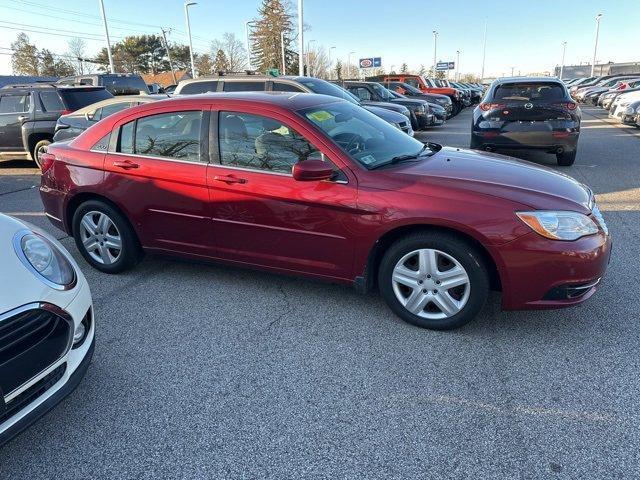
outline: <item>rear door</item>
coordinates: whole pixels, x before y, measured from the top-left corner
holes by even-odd
[[[120,120],[114,128],[108,154],[105,159],[105,181],[110,191],[133,223],[144,246],[169,251],[176,251],[199,255],[210,255],[209,216],[209,199],[206,179],[209,112],[198,109],[175,110],[172,106],[165,106],[147,112],[142,118]]]
[[[11,152],[24,150],[22,139],[22,123],[28,119],[30,114],[32,104],[30,93],[2,93],[0,96],[0,151],[6,151]]]

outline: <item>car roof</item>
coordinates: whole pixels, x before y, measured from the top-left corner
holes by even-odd
[[[109,105],[119,103],[137,101],[143,103],[147,103],[170,98],[170,96],[165,94],[155,94],[153,95],[128,95],[116,96],[102,100],[84,107],[73,112],[73,115],[83,114],[87,112],[91,112],[95,109]]]
[[[494,82],[495,84],[508,83],[518,83],[541,82],[549,82],[562,83],[562,81],[556,77],[536,76],[530,76],[528,77],[503,77],[495,80]]]
[[[78,91],[87,90],[85,91],[94,90],[102,90],[106,88],[104,86],[78,85],[61,85],[50,83],[33,83],[29,84],[20,84],[6,85],[0,88],[5,90],[18,89],[30,90],[37,89],[55,89],[63,91],[70,91],[68,90]]]

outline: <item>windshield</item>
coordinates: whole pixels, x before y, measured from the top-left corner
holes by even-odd
[[[398,86],[407,91],[416,94],[422,94],[422,92],[417,88],[407,84],[402,83],[397,85]]]
[[[358,101],[346,90],[334,84],[319,79],[308,77],[299,77],[297,81],[308,88],[314,93],[327,95],[343,99],[357,105]]]
[[[360,107],[346,102],[335,102],[302,110],[297,112],[318,127],[327,135],[347,154],[353,159],[368,169],[373,169],[392,162],[396,159],[405,156],[410,156],[414,157],[424,151],[425,146],[421,143],[375,115]]]
[[[377,94],[384,100],[391,100],[394,98],[389,92],[387,89],[378,84],[372,84],[372,87]]]

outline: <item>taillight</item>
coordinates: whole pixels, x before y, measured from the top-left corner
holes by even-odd
[[[47,171],[52,167],[55,160],[55,155],[50,153],[44,152],[46,153],[41,154],[40,159],[41,168],[42,172],[43,173]]]
[[[482,111],[487,111],[495,109],[501,109],[506,107],[506,105],[505,104],[493,103],[481,103],[479,106]]]
[[[567,102],[566,104],[566,108],[569,110],[575,110],[577,108],[577,104],[572,102]]]
[[[67,115],[73,113],[73,110],[70,110],[66,109],[61,112],[61,115]]]

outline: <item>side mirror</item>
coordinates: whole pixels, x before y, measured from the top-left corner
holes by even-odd
[[[296,163],[293,167],[292,172],[294,180],[303,181],[318,181],[330,179],[333,175],[333,167],[319,159],[309,159]]]
[[[90,112],[85,112],[85,119],[88,121],[93,121],[94,117],[94,113]]]

